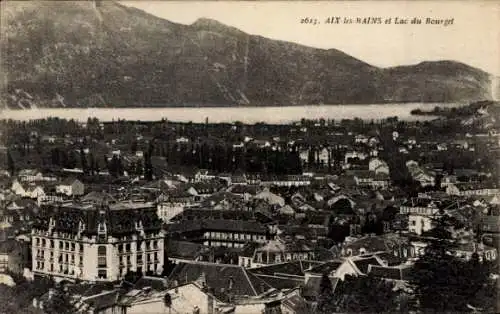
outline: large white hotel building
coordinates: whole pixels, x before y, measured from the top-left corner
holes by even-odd
[[[157,217],[155,205],[147,203],[130,203],[126,202],[108,205],[72,204],[48,207],[37,219],[32,230],[32,269],[35,275],[42,275],[51,276],[56,280],[113,281],[122,279],[127,272],[159,273],[163,270],[164,246],[164,233],[161,220]]]

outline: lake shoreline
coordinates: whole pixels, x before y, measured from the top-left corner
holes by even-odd
[[[152,107],[144,108],[140,107],[132,108],[43,108],[19,110],[0,110],[0,118],[27,121],[55,117],[70,119],[86,122],[88,118],[97,118],[102,121],[111,121],[119,119],[138,121],[158,121],[164,118],[172,121],[187,122],[204,122],[208,119],[212,123],[223,123],[239,121],[246,123],[258,123],[263,122],[285,124],[304,119],[329,119],[340,120],[344,119],[381,120],[396,117],[401,120],[412,121],[418,120],[422,121],[431,120],[438,117],[430,116],[415,116],[410,113],[416,109],[431,109],[436,106],[455,107],[460,107],[467,104],[412,103],[408,104],[399,104],[385,105],[372,104],[364,105],[330,105],[255,107]]]

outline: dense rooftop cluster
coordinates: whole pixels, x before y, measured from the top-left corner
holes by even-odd
[[[1,135],[5,140],[5,170],[1,171],[0,203],[2,252],[0,270],[23,274],[45,267],[39,264],[52,258],[41,253],[37,232],[63,236],[97,238],[104,232],[121,243],[111,266],[103,252],[97,249],[98,281],[89,283],[93,290],[88,295],[78,290],[79,284],[66,284],[66,294],[48,293],[35,297],[38,310],[53,298],[69,297],[80,310],[102,311],[129,308],[141,313],[146,305],[159,312],[165,312],[168,307],[177,312],[221,313],[275,311],[298,313],[367,312],[423,311],[430,310],[460,312],[469,308],[493,311],[500,233],[500,188],[498,184],[500,143],[496,130],[498,123],[488,112],[493,109],[486,106],[468,119],[448,117],[427,122],[408,122],[391,119],[379,122],[318,120],[282,125],[208,124],[176,123],[165,120],[153,123],[122,121],[103,123],[91,118],[86,125],[62,120],[33,121],[28,123],[2,122],[8,132]],[[142,233],[156,235],[149,239],[157,251],[143,254],[140,239],[132,256],[129,236]],[[114,266],[124,271],[103,273],[101,268]],[[467,285],[449,285],[453,280],[471,283]],[[148,263],[155,263],[154,269],[139,268]],[[64,268],[59,279],[70,277]],[[442,302],[430,296],[443,295]],[[70,257],[64,265],[74,266]],[[114,240],[106,244],[114,249]],[[85,244],[92,251],[91,241]]]

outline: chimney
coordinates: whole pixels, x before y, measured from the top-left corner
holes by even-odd
[[[260,283],[259,288],[260,286],[260,292],[261,294],[265,292],[266,292],[266,290],[264,284],[265,283]]]

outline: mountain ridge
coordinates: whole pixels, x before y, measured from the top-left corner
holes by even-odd
[[[1,46],[1,106],[11,108],[48,107],[137,107],[157,105],[174,106],[245,106],[376,103],[399,102],[465,102],[491,99],[491,74],[456,61],[428,61],[417,64],[384,68],[376,67],[336,49],[321,49],[250,34],[212,19],[201,18],[188,25],[178,24],[112,1],[94,2],[48,2],[2,3]]]

